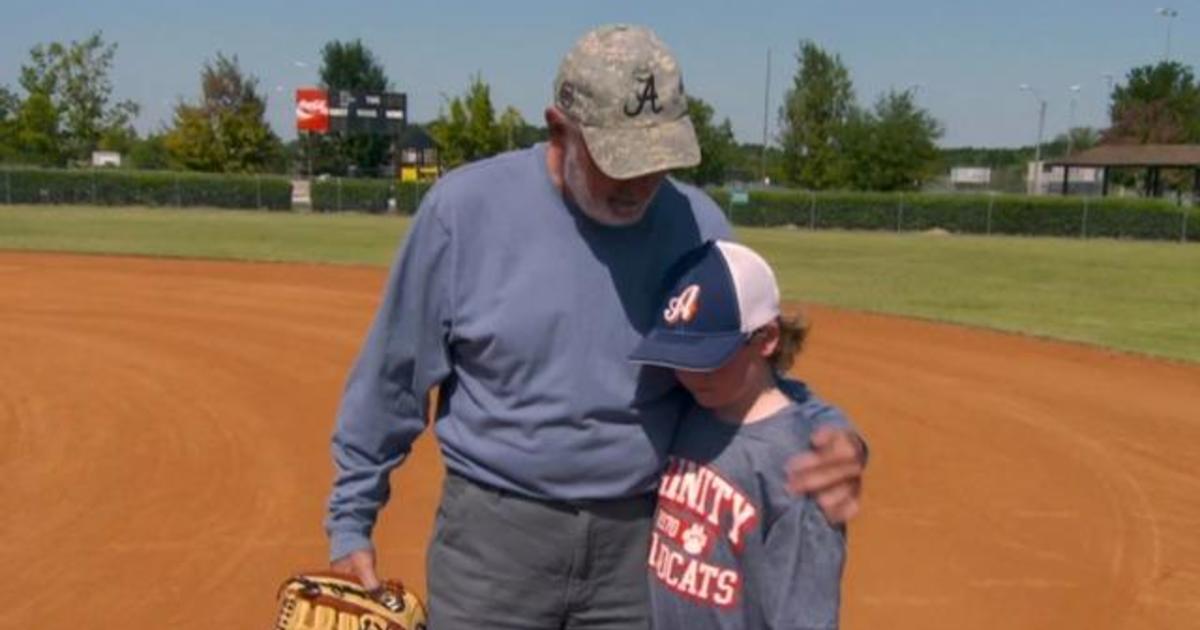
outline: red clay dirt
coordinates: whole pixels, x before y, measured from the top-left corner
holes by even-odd
[[[328,440],[341,386],[373,312],[385,274],[383,269],[0,253],[0,548],[1,627],[152,629],[266,628],[274,618],[276,586],[293,571],[326,565],[326,547],[321,522],[331,474]],[[864,513],[852,524],[843,617],[845,629],[1082,629],[1200,628],[1200,366],[1169,363],[1079,346],[905,319],[814,308],[815,333],[799,371],[823,396],[844,406],[868,435],[872,446]],[[424,592],[423,554],[442,475],[435,443],[427,433],[394,480],[395,494],[376,531],[382,571]]]

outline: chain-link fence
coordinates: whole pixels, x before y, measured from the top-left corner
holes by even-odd
[[[106,206],[137,205],[171,207],[204,207],[285,210],[292,208],[291,182],[286,178],[272,175],[239,175],[160,171],[141,171],[110,169],[52,169],[17,167],[0,167],[0,200],[7,204],[82,204]]]
[[[977,194],[819,192],[781,189],[747,191],[711,190],[712,195],[726,211],[733,224],[751,226],[788,226],[813,230],[826,229],[864,230],[904,232],[942,230],[953,233],[1022,235],[1090,238],[1099,237],[1200,242],[1200,230],[1196,226],[1200,210],[1160,200],[1148,199]]]

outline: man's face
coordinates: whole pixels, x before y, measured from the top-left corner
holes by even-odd
[[[623,226],[635,224],[642,218],[667,172],[657,172],[626,180],[619,180],[608,177],[596,166],[581,136],[576,129],[571,131],[566,138],[563,171],[563,180],[566,191],[586,216],[599,223],[611,226]]]

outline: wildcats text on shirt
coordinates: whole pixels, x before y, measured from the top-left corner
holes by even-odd
[[[697,603],[724,608],[734,607],[739,600],[742,578],[737,569],[715,565],[711,556],[719,537],[724,537],[733,553],[740,554],[747,534],[759,520],[756,506],[745,497],[740,490],[712,469],[682,458],[671,457],[659,489],[659,503],[648,563],[655,577],[672,590]]]

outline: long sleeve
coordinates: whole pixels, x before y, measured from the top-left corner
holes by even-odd
[[[845,530],[831,526],[812,502],[806,500],[796,502],[772,524],[766,535],[763,572],[764,598],[764,613],[769,627],[775,630],[830,630],[838,627],[842,573],[845,559]]]
[[[427,392],[450,374],[448,339],[452,323],[453,263],[451,234],[437,213],[436,189],[427,196],[391,269],[383,299],[363,346],[349,376],[340,404],[331,449],[336,472],[325,524],[330,540],[332,560],[371,545],[371,534],[379,510],[390,496],[389,473],[403,462],[425,425]]]
[[[788,378],[780,377],[777,381],[777,385],[783,393],[797,403],[805,407],[806,414],[813,419],[815,426],[829,426],[850,431],[857,435],[862,444],[863,450],[863,462],[864,468],[869,461],[870,450],[866,438],[862,433],[845,415],[840,409],[826,403],[814,395],[805,383]]]

